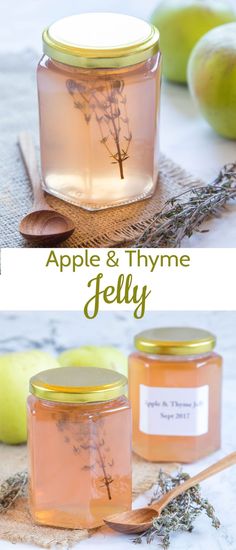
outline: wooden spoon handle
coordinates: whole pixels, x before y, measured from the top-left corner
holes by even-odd
[[[44,197],[44,193],[42,189],[41,183],[41,179],[38,168],[32,136],[29,132],[25,131],[19,134],[18,142],[21,153],[28,176],[31,182],[34,196],[33,209],[37,209],[41,207],[45,209],[49,209],[49,208]]]
[[[209,477],[216,474],[221,471],[235,464],[236,464],[236,452],[233,452],[209,467],[205,469],[196,475],[190,478],[183,483],[167,493],[160,499],[155,503],[151,504],[151,508],[154,509],[160,513],[172,500],[190,488]]]

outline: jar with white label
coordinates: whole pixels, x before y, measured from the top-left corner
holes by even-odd
[[[216,343],[214,335],[207,331],[193,328],[177,327],[170,327],[147,330],[135,336],[135,346],[137,351],[131,354],[129,360],[129,393],[133,414],[133,449],[137,454],[150,461],[174,461],[186,463],[197,460],[215,451],[220,447],[221,437],[221,393],[222,357],[213,351]]]

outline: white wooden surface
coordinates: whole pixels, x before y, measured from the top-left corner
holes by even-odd
[[[198,113],[186,87],[163,83],[161,110],[161,150],[191,172],[209,182],[216,176],[220,168],[226,163],[236,161],[236,142],[223,139],[215,134]],[[41,31],[50,22],[61,17],[78,12],[93,11],[115,11],[128,13],[137,16],[148,18],[159,0],[147,0],[143,2],[135,0],[82,0],[23,0],[8,0],[1,3],[0,31],[0,52],[20,51],[25,48],[33,48],[41,53]],[[236,242],[236,205],[231,205],[221,219],[211,220],[208,224],[210,232],[193,236],[190,240],[183,242],[183,246],[198,247],[234,247]]]
[[[0,314],[0,354],[16,350],[25,350],[37,347],[51,352],[56,355],[65,349],[76,346],[94,344],[100,345],[105,344],[115,345],[127,353],[132,350],[133,335],[142,329],[154,326],[173,325],[193,325],[212,330],[218,337],[217,351],[224,357],[223,412],[222,449],[206,459],[195,464],[183,468],[193,474],[227,453],[236,449],[235,411],[236,377],[235,361],[236,353],[236,312],[171,312],[147,313],[144,320],[135,321],[130,313],[101,313],[98,318],[92,321],[86,320],[81,313],[65,312],[58,313],[42,312],[26,312],[20,313],[6,312]],[[203,515],[197,522],[193,534],[182,534],[175,536],[172,540],[170,550],[236,550],[236,525],[235,521],[236,499],[236,467],[206,481],[202,485],[203,492],[215,506],[222,523],[221,529],[217,532],[211,528],[207,519]],[[117,535],[106,528],[102,528],[98,533],[91,538],[77,545],[78,550],[93,550],[100,549],[131,550],[135,548],[130,537]],[[0,541],[0,550],[12,550],[12,544]],[[144,504],[147,500],[144,495],[136,501],[135,506]],[[146,542],[139,549],[146,548]],[[153,544],[149,549],[158,547]],[[19,550],[23,546],[17,543]]]

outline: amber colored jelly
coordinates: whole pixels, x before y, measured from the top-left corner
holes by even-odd
[[[39,98],[41,158],[42,172],[45,189],[51,194],[88,210],[97,210],[129,203],[150,196],[154,191],[157,180],[158,146],[161,59],[160,52],[138,54],[141,42],[152,30],[150,24],[120,14],[102,14],[95,14],[99,19],[96,26],[96,33],[92,35],[91,26],[94,21],[94,14],[82,14],[59,21],[44,34],[44,52],[48,52],[48,41],[50,41],[50,55],[45,54],[39,63],[37,75]],[[69,49],[66,37],[72,41],[70,28],[75,25],[88,25],[88,34],[84,41],[89,47],[81,47],[81,32],[75,33],[74,42]],[[108,29],[100,36],[100,26],[107,24],[114,25],[113,36],[110,34],[109,48],[104,46],[108,37]],[[131,36],[137,25],[137,33],[133,47]],[[123,50],[118,45],[122,37],[127,43]],[[123,22],[128,23],[131,27],[125,35]],[[98,37],[98,47],[93,46],[96,36]],[[122,51],[126,52],[124,57],[117,59],[117,55],[122,55]],[[119,34],[117,36],[117,25],[121,25]],[[143,30],[140,35],[140,24]]]
[[[131,417],[129,403],[124,395],[105,402],[73,403],[52,402],[32,395],[28,399],[28,422],[30,478],[30,509],[33,520],[39,524],[68,528],[90,528],[100,526],[106,516],[130,509],[131,505]]]
[[[130,69],[104,71],[97,69],[73,69],[49,59],[44,56],[38,67],[41,149],[42,171],[46,190],[59,197],[89,210],[95,210],[127,203],[150,196],[155,188],[157,176],[157,133],[158,129],[157,110],[159,105],[160,83],[160,67],[159,56]],[[105,118],[104,109],[97,107],[113,96],[115,103],[106,104],[107,116],[112,116],[112,111],[118,110],[122,113],[115,120]],[[86,114],[92,109],[88,105],[86,113],[82,111],[84,103],[81,94],[91,103],[91,95],[94,99],[92,114]]]
[[[132,405],[133,423],[133,449],[139,455],[149,461],[168,461],[188,463],[195,461],[215,451],[220,447],[221,437],[221,372],[222,360],[220,356],[213,352],[187,356],[151,354],[138,351],[131,354],[129,361],[129,397]]]

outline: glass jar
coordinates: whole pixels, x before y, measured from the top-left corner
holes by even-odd
[[[118,373],[107,369],[83,367],[62,367],[44,371],[33,377],[30,382],[30,390],[32,394],[28,399],[28,433],[30,488],[30,509],[33,520],[39,524],[67,528],[91,528],[101,525],[105,517],[111,514],[128,510],[131,506],[131,415],[129,403],[125,395],[127,379]]]
[[[131,354],[129,361],[129,392],[133,415],[133,450],[148,461],[164,461],[191,462],[201,458],[220,448],[221,434],[221,374],[222,360],[220,356],[213,352],[215,345],[215,337],[207,331],[193,328],[159,328],[145,331],[135,336],[135,345],[138,351]]]
[[[38,66],[38,86],[40,121],[41,162],[44,187],[46,191],[60,198],[89,210],[97,210],[129,203],[151,196],[155,188],[157,177],[158,139],[158,123],[160,84],[160,67],[159,34],[156,28],[147,22],[134,17],[113,13],[84,13],[59,20],[43,32],[43,46],[44,54]]]

